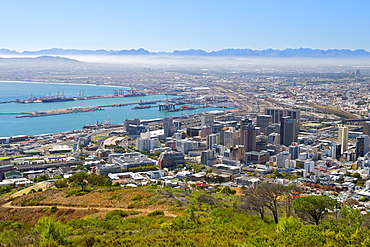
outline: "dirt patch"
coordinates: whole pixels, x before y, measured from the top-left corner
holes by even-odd
[[[82,218],[89,215],[94,214],[98,212],[98,210],[94,209],[77,210],[73,209],[60,209],[52,210],[50,206],[50,208],[8,208],[0,207],[0,221],[8,220],[12,220],[26,224],[34,224],[41,218],[45,216],[55,216],[56,219],[65,222],[76,219]]]

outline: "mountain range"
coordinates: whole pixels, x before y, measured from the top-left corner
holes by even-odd
[[[362,49],[357,50],[341,49],[332,49],[326,50],[305,48],[280,50],[276,49],[257,50],[247,49],[224,49],[217,51],[208,52],[200,49],[178,50],[171,52],[151,52],[142,48],[138,49],[124,50],[106,50],[102,49],[98,50],[89,50],[69,49],[54,48],[50,49],[45,49],[37,51],[27,51],[19,52],[7,49],[0,49],[0,55],[164,55],[187,56],[203,56],[244,57],[357,57],[355,58],[364,57],[370,58],[370,52]]]

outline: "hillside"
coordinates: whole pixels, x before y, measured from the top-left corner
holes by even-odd
[[[339,214],[325,213],[326,217],[319,221],[318,225],[312,224],[310,219],[287,209],[290,208],[282,193],[277,199],[279,218],[277,224],[273,219],[268,205],[273,204],[265,204],[263,216],[255,212],[262,197],[250,197],[253,189],[243,188],[240,195],[226,186],[222,189],[216,188],[216,193],[209,194],[202,189],[184,190],[151,186],[145,186],[137,188],[122,188],[118,186],[89,186],[83,192],[76,187],[57,189],[48,189],[38,192],[31,190],[28,194],[12,199],[10,194],[1,197],[0,218],[0,246],[311,246],[370,246],[370,233],[366,219],[357,211],[346,207],[342,208]],[[264,188],[274,188],[274,193],[282,186],[270,185],[260,185]],[[313,196],[318,199],[326,197]],[[294,216],[287,217],[288,212]],[[6,200],[7,196],[11,201]]]

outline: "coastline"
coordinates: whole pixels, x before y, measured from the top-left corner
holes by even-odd
[[[125,86],[121,86],[109,84],[96,84],[88,83],[84,84],[78,83],[69,83],[63,82],[59,83],[55,82],[47,82],[29,81],[9,81],[1,80],[0,83],[4,82],[5,83],[24,83],[41,84],[46,84],[61,85],[65,84],[66,85],[70,85],[91,86],[95,86],[112,87],[117,87],[131,89],[131,87]]]

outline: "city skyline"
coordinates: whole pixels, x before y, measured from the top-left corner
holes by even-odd
[[[226,3],[222,1],[190,1],[184,2],[164,1],[142,1],[138,2],[120,1],[111,1],[103,3],[96,1],[66,1],[52,3],[41,0],[39,1],[2,1],[3,12],[0,18],[0,31],[3,35],[0,47],[18,51],[56,48],[71,49],[95,49],[120,50],[144,48],[154,52],[195,49],[201,49],[207,52],[229,48],[262,50],[267,49],[305,48],[320,49],[364,49],[369,51],[370,29],[368,25],[370,17],[366,13],[370,3],[364,0],[348,3],[348,1],[282,1],[230,1]]]

